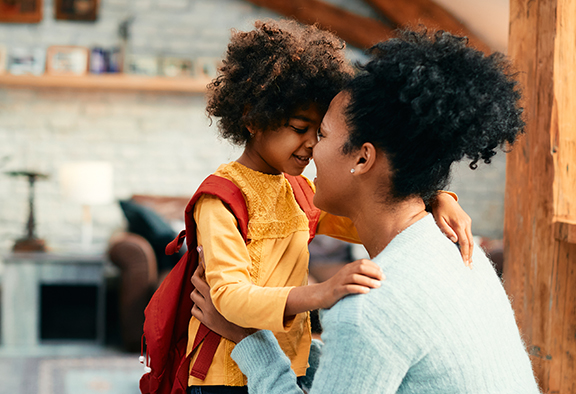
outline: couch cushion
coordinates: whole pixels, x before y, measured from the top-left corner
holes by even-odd
[[[151,245],[154,251],[157,261],[158,267],[158,271],[169,270],[177,263],[181,255],[166,256],[165,251],[165,246],[177,235],[167,221],[151,209],[135,202],[132,200],[122,200],[120,205],[128,222],[128,231],[139,235],[145,238]]]

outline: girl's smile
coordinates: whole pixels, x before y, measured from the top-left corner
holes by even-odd
[[[309,163],[312,157],[312,150],[317,142],[317,131],[324,115],[314,103],[306,108],[298,110],[287,121],[284,125],[275,130],[255,130],[248,127],[252,135],[242,155],[237,161],[251,169],[268,174],[277,174],[286,173],[290,175],[300,175]]]

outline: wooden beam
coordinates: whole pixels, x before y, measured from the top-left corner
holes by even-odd
[[[421,24],[433,30],[441,29],[456,34],[469,37],[470,45],[488,54],[492,52],[489,46],[486,44],[474,34],[445,9],[431,0],[365,0],[370,4],[387,18],[398,26],[405,26],[416,27]]]
[[[348,43],[360,48],[368,48],[378,42],[386,39],[392,36],[392,29],[384,24],[374,19],[355,14],[320,0],[246,0],[256,5],[269,9],[287,17],[295,19],[304,24],[311,24],[318,23],[320,27],[331,31]]]
[[[576,0],[510,0],[510,36],[508,52],[519,72],[518,76],[523,86],[524,105],[527,122],[526,135],[518,142],[507,158],[504,237],[504,284],[513,304],[519,325],[543,393],[567,394],[576,392],[576,257],[576,245],[570,242],[574,239],[576,218],[576,115],[573,102],[576,85],[576,36]]]
[[[554,223],[554,234],[556,239],[567,243],[576,244],[576,220],[562,219],[564,220],[556,220]]]

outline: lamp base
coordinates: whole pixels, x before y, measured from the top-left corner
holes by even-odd
[[[15,252],[46,252],[46,245],[44,240],[36,238],[24,238],[16,241],[14,245],[12,250]]]

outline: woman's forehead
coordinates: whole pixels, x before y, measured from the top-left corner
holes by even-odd
[[[343,122],[345,119],[345,110],[349,102],[350,98],[348,92],[341,92],[333,99],[327,112],[322,123],[323,127],[324,126],[332,125],[336,123]]]

